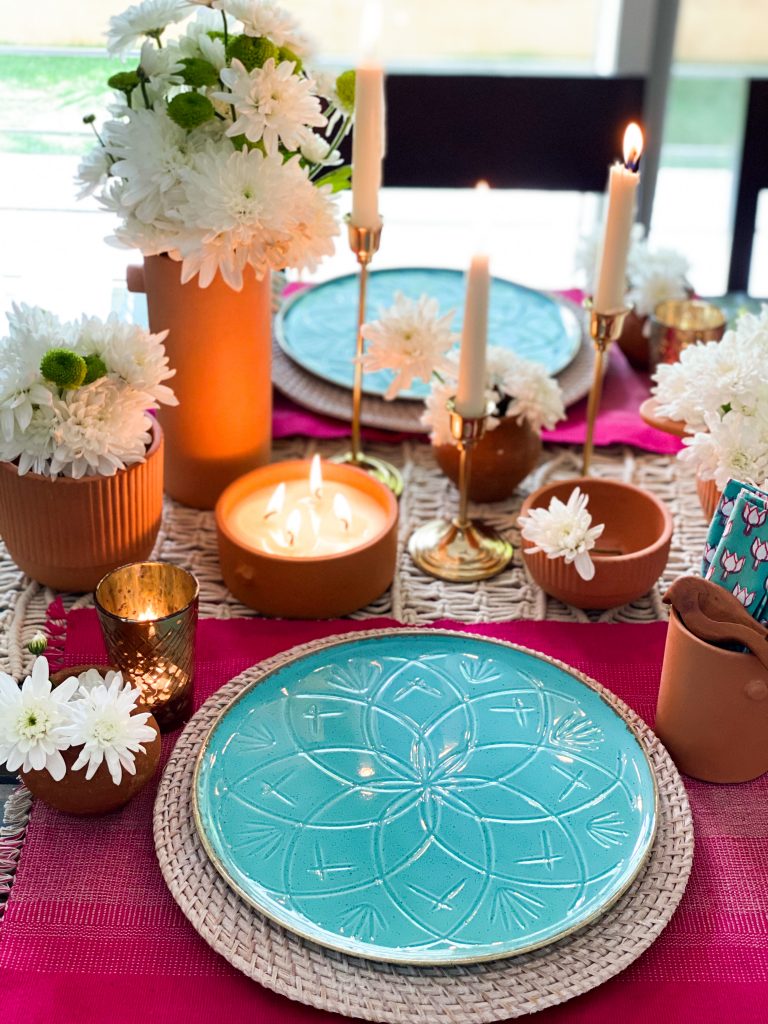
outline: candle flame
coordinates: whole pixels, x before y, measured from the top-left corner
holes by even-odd
[[[343,494],[338,493],[334,496],[333,503],[333,513],[341,523],[347,532],[350,528],[351,524],[352,510],[348,501]]]
[[[153,606],[150,606],[137,616],[137,621],[144,622],[157,619],[159,616]]]
[[[319,454],[315,454],[311,461],[309,479],[309,484],[310,494],[314,497],[318,499],[322,497],[323,485],[323,480],[321,466],[321,459]]]
[[[639,125],[635,122],[630,122],[627,127],[624,136],[623,147],[625,167],[633,171],[637,171],[642,153],[644,141],[642,131]]]
[[[267,519],[274,515],[279,514],[282,510],[284,505],[286,492],[286,484],[281,482],[276,488],[268,502],[264,516],[264,519]]]
[[[301,511],[295,507],[288,516],[285,528],[286,538],[288,546],[294,546],[301,526]]]

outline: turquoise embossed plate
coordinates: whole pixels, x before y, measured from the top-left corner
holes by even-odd
[[[650,764],[626,722],[582,678],[536,654],[501,642],[437,631],[383,631],[371,637],[319,643],[316,651],[298,656],[243,692],[218,718],[200,751],[193,788],[195,819],[204,845],[215,866],[234,889],[260,911],[304,937],[352,955],[409,964],[455,964],[512,955],[548,943],[595,919],[626,890],[644,863],[655,833],[656,785]]]
[[[286,354],[310,373],[339,386],[352,388],[353,362],[357,321],[358,275],[352,274],[333,279],[297,294],[287,302],[275,321],[276,337]],[[578,319],[571,309],[550,296],[499,278],[493,278],[489,314],[489,344],[510,348],[521,355],[543,364],[552,375],[558,373],[574,359],[581,342],[581,327]],[[399,268],[374,271],[369,276],[368,318],[378,318],[380,307],[390,307],[398,290],[415,300],[425,293],[439,300],[441,314],[456,309],[452,329],[460,334],[465,292],[465,274],[459,270],[423,268]],[[382,396],[394,376],[389,370],[365,374],[364,392]],[[416,380],[412,387],[398,393],[399,398],[422,399],[429,393],[427,384]]]

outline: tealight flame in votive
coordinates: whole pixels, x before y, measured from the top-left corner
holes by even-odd
[[[351,525],[352,509],[346,497],[340,493],[335,493],[332,506],[334,514],[344,527],[345,531],[349,530]]]
[[[632,171],[637,171],[644,144],[643,134],[639,125],[635,122],[630,122],[625,131],[623,143],[624,161],[625,166]]]
[[[274,491],[268,502],[264,516],[265,520],[274,515],[279,514],[282,510],[285,502],[286,484],[281,482]]]
[[[285,528],[286,539],[288,546],[294,546],[301,526],[301,511],[296,508],[288,515]]]
[[[320,454],[315,454],[311,461],[309,479],[309,484],[310,494],[314,497],[318,499],[322,496],[323,483]]]
[[[153,620],[158,618],[160,616],[151,605],[137,616],[136,621],[144,622]]]

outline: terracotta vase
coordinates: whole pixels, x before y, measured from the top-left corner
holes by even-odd
[[[706,642],[691,634],[673,610],[670,617],[656,711],[655,731],[670,752],[678,768],[688,775],[710,782],[733,783],[750,781],[768,771],[768,672],[753,654],[729,651]]]
[[[614,481],[588,477],[559,481],[547,485],[530,495],[522,505],[521,516],[536,507],[548,507],[553,496],[565,503],[575,486],[589,496],[588,508],[594,524],[605,523],[605,529],[591,555],[595,568],[594,578],[587,582],[579,576],[573,564],[566,564],[562,558],[550,559],[543,553],[528,553],[528,542],[522,541],[523,560],[535,582],[548,594],[576,607],[587,609],[602,609],[626,604],[646,594],[666,568],[672,538],[672,517],[665,505],[651,493],[631,485]]]
[[[157,423],[153,423],[151,443],[144,462],[135,464],[110,476],[92,476],[76,479],[61,477],[55,479],[32,473],[20,477],[14,464],[0,462],[0,532],[12,558],[25,573],[40,583],[58,590],[81,592],[93,590],[103,575],[123,563],[146,559],[151,553],[161,524],[163,493],[163,432]]]
[[[698,497],[706,519],[711,520],[715,512],[721,496],[721,492],[718,488],[714,480],[702,480],[697,474],[696,481],[696,488]]]
[[[128,285],[134,290],[146,289],[150,330],[154,332],[169,330],[165,344],[171,366],[177,370],[171,382],[180,404],[174,407],[163,406],[158,415],[166,434],[165,491],[179,502],[198,508],[212,509],[223,489],[237,477],[269,461],[271,446],[272,389],[271,380],[271,290],[269,274],[259,282],[250,267],[246,269],[243,289],[238,292],[227,286],[219,274],[207,288],[200,288],[196,278],[183,286],[180,281],[181,264],[165,256],[145,257],[142,277],[134,268]]]
[[[508,416],[495,429],[488,431],[474,449],[469,490],[469,497],[473,502],[490,503],[505,500],[513,494],[517,486],[536,466],[542,449],[540,435],[525,421],[520,424]],[[436,460],[442,471],[457,485],[459,476],[459,453],[456,446],[448,444],[433,448]]]
[[[110,812],[123,806],[144,787],[157,769],[161,752],[161,742],[159,729],[154,718],[150,716],[146,724],[156,731],[154,740],[144,744],[145,752],[136,754],[134,775],[123,772],[120,783],[115,785],[103,761],[90,780],[85,780],[86,768],[72,772],[71,768],[82,748],[77,747],[61,752],[68,771],[62,779],[56,782],[47,770],[33,770],[20,773],[23,783],[32,794],[56,810],[77,815],[92,815]],[[78,675],[92,667],[103,673],[105,666],[79,665],[51,674],[51,680],[55,685],[74,675]]]
[[[639,317],[633,309],[626,317],[622,331],[617,342],[619,346],[633,367],[642,371],[648,371],[651,365],[650,344],[650,339],[644,332],[648,317]]]

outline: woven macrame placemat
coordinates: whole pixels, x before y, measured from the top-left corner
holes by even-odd
[[[368,1020],[412,1024],[477,1024],[508,1019],[558,1004],[588,991],[622,971],[648,948],[668,923],[683,894],[692,865],[693,838],[691,814],[683,784],[667,752],[643,721],[615,695],[570,667],[563,666],[598,690],[630,727],[650,759],[657,781],[659,798],[657,835],[646,866],[624,896],[593,924],[560,941],[535,952],[508,959],[451,968],[404,967],[349,957],[307,942],[259,914],[230,889],[205,855],[193,821],[191,794],[195,762],[202,743],[220,712],[242,689],[292,658],[341,639],[331,637],[295,648],[249,669],[211,696],[189,722],[172,753],[161,782],[154,810],[155,847],[164,879],[183,912],[209,945],[248,977],[289,998],[323,1009]],[[356,638],[378,635],[378,630],[356,633]]]

